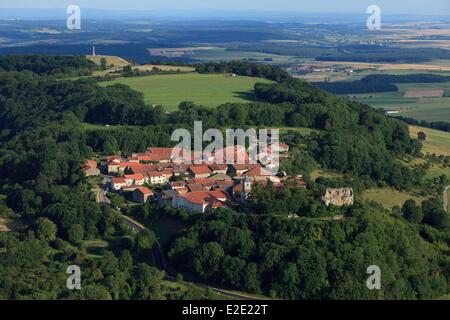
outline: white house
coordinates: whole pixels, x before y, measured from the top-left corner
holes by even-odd
[[[126,182],[124,178],[112,178],[111,183],[111,185],[112,189],[118,191],[127,186]]]
[[[147,172],[147,177],[148,183],[153,184],[162,184],[167,183],[169,179],[168,179],[166,175],[161,172],[157,171]]]

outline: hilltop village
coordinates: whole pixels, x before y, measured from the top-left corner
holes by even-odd
[[[233,164],[218,164],[213,154],[208,160],[198,164],[190,162],[174,160],[172,153],[172,148],[150,147],[146,152],[133,154],[125,158],[115,155],[107,157],[101,168],[108,182],[107,189],[111,192],[119,193],[130,192],[132,201],[143,204],[149,201],[154,201],[162,205],[166,205],[191,211],[204,212],[221,207],[232,207],[244,203],[256,184],[265,185],[270,182],[277,188],[281,189],[287,184],[295,184],[300,187],[307,188],[305,181],[299,176],[289,176],[282,172],[273,173],[268,166],[264,166],[260,163],[251,163],[248,153],[243,146],[226,147],[222,151],[225,159],[227,154],[232,153]],[[339,206],[353,204],[353,191],[350,187],[339,189],[327,189],[325,194],[321,199],[324,204]],[[94,160],[87,160],[83,169],[87,176],[101,174]],[[275,148],[279,151],[280,159],[289,157],[289,145],[278,142],[271,148]],[[244,159],[245,163],[237,163],[238,156]]]

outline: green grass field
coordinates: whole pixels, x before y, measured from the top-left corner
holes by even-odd
[[[389,187],[381,188],[366,190],[361,197],[365,200],[369,200],[374,201],[380,203],[387,209],[391,209],[395,206],[402,206],[406,200],[412,199],[416,201],[416,203],[420,203],[426,199],[426,198],[416,193],[412,192],[401,192]]]
[[[236,102],[240,103],[252,101],[253,95],[253,90],[255,83],[260,82],[268,83],[271,81],[265,79],[240,76],[233,77],[228,74],[206,74],[188,73],[186,74],[160,75],[155,75],[142,77],[122,78],[115,79],[114,81],[102,82],[99,84],[106,86],[118,83],[124,84],[129,86],[135,90],[144,93],[145,101],[150,104],[157,105],[162,105],[166,110],[171,111],[176,110],[179,104],[184,101],[192,101],[198,104],[208,107],[214,107],[227,102]]]
[[[442,131],[421,127],[414,126],[409,126],[411,138],[417,138],[417,134],[421,131],[426,134],[426,139],[423,143],[423,147],[422,152],[425,153],[430,153],[430,154],[434,153],[438,155],[442,154],[445,155],[450,155],[450,133]]]

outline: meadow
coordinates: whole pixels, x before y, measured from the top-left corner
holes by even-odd
[[[365,191],[362,196],[363,200],[368,200],[377,202],[382,204],[385,209],[391,209],[395,206],[402,206],[405,201],[412,199],[416,201],[416,203],[420,203],[426,199],[426,198],[417,193],[413,192],[402,192],[389,187],[382,188],[370,189]]]
[[[99,55],[95,56],[91,55],[88,55],[87,58],[92,61],[98,65],[101,65],[101,59],[104,58],[106,59],[106,65],[109,67],[117,67],[121,68],[129,64],[125,59],[115,56],[107,56]]]
[[[244,103],[253,100],[253,90],[255,83],[260,82],[268,83],[271,81],[265,79],[240,76],[233,77],[228,74],[208,74],[186,73],[184,74],[158,75],[143,76],[143,77],[118,78],[112,81],[102,82],[99,85],[107,86],[119,83],[130,86],[131,88],[144,94],[145,102],[154,105],[161,105],[168,111],[176,110],[179,104],[184,101],[192,101],[200,105],[207,107],[215,107],[221,104],[229,102]]]
[[[438,130],[415,126],[409,126],[410,134],[412,138],[417,138],[418,132],[423,131],[426,135],[426,139],[423,143],[423,147],[422,152],[427,153],[433,154],[434,153],[438,155],[450,155],[450,133]]]

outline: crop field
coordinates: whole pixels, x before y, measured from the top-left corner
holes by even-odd
[[[180,48],[154,48],[148,49],[150,55],[155,56],[176,57],[181,57],[187,55],[191,55],[195,52],[197,51],[210,50],[215,48],[213,47],[184,47]]]
[[[330,61],[314,61],[308,64],[317,66],[328,67],[350,67],[354,69],[368,69],[380,71],[407,70],[421,71],[438,71],[442,72],[446,71],[450,71],[450,66],[446,65],[430,63],[429,64],[425,63],[418,64],[414,63],[370,63],[364,62]]]
[[[250,62],[285,63],[297,61],[294,57],[290,56],[273,54],[257,52],[247,51],[229,51],[224,48],[214,48],[210,50],[194,51],[191,57],[194,59],[202,61],[220,61],[243,60],[250,60]]]
[[[133,89],[143,93],[146,103],[156,105],[162,105],[166,110],[171,111],[176,110],[179,104],[184,101],[192,101],[198,104],[208,107],[215,107],[221,104],[229,102],[245,103],[251,101],[253,97],[253,90],[255,83],[259,82],[270,83],[270,81],[265,79],[240,76],[233,77],[228,74],[208,74],[187,73],[183,74],[161,75],[154,75],[141,77],[123,78],[119,78],[112,81],[99,83],[104,86],[112,85],[116,83],[124,84],[129,86]]]
[[[428,89],[418,88],[416,89],[408,89],[405,93],[404,97],[407,98],[438,98],[443,96],[446,90],[442,89]]]

